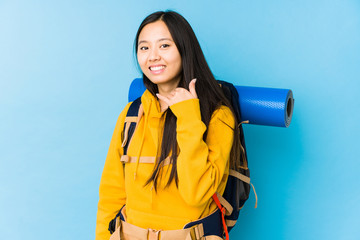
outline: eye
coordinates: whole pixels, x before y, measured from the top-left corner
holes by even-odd
[[[162,48],[167,48],[171,46],[168,44],[163,44],[159,47]]]
[[[144,46],[140,47],[139,49],[143,51],[148,50],[148,47]]]

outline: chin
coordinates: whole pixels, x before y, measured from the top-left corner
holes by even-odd
[[[155,84],[164,83],[168,82],[169,80],[168,78],[161,76],[151,76],[153,77],[148,77],[149,80]]]

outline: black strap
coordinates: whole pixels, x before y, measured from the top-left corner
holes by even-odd
[[[216,235],[222,238],[224,232],[221,220],[221,213],[219,209],[218,208],[215,212],[203,218],[189,223],[184,226],[184,230],[185,228],[189,228],[195,225],[202,224],[203,224],[204,234],[204,236]]]
[[[137,117],[141,103],[141,97],[140,97],[133,101],[128,110],[126,117]],[[123,149],[124,155],[127,155],[127,150],[129,145],[130,139],[131,139],[133,134],[136,127],[136,123],[134,122],[133,121],[130,125],[128,132],[128,139]],[[124,125],[124,136],[125,134],[125,123]]]

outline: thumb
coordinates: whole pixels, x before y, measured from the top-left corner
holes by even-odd
[[[197,79],[195,77],[189,84],[189,90],[192,95],[196,98],[198,98],[197,95],[195,88],[195,84]]]

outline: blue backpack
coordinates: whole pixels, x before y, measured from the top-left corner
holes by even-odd
[[[249,197],[250,189],[250,185],[252,186],[256,199],[255,209],[257,206],[257,196],[254,188],[250,181],[250,172],[248,168],[244,135],[242,125],[242,123],[248,123],[248,121],[242,121],[241,116],[239,100],[239,96],[237,91],[233,84],[224,81],[218,80],[218,82],[227,98],[231,104],[235,114],[239,127],[240,132],[239,136],[234,136],[240,138],[241,146],[241,151],[240,162],[241,166],[239,170],[230,169],[226,187],[223,195],[216,193],[212,196],[214,200],[221,212],[223,235],[229,240],[228,233],[235,225],[239,215],[239,213],[244,204]],[[136,127],[136,121],[129,122],[124,125],[124,135],[127,139],[126,144],[123,145],[124,155],[127,155],[127,149],[131,138]],[[136,119],[138,114],[141,103],[141,97],[140,97],[133,101],[129,108],[126,117]],[[219,227],[218,222],[214,223],[208,223],[208,225],[213,225],[209,228]],[[205,226],[207,223],[202,222]]]

